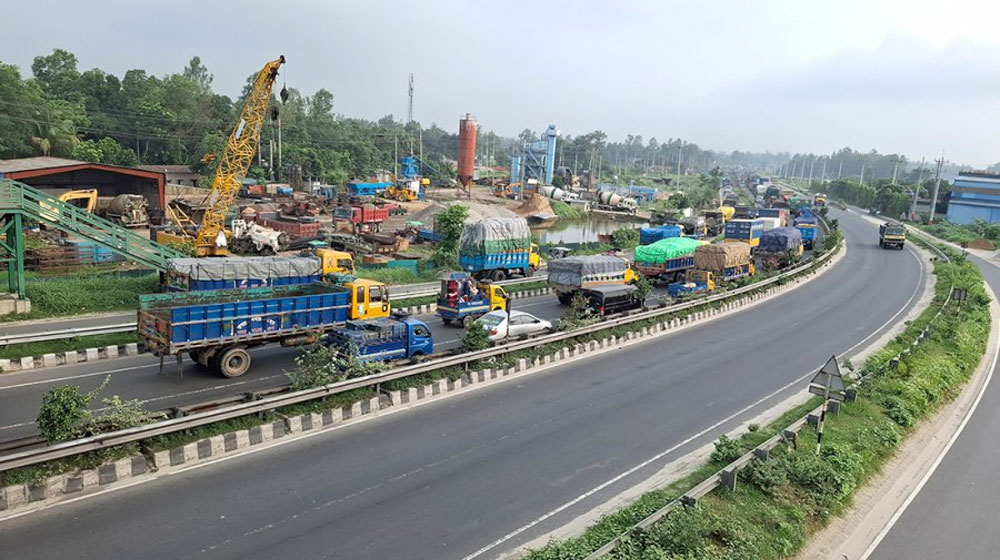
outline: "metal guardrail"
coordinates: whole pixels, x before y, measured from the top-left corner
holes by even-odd
[[[77,337],[130,332],[136,330],[136,322],[56,330],[34,333],[7,335],[0,334],[0,347],[17,344],[58,340]],[[394,286],[390,286],[390,300],[399,300],[433,296],[439,294],[440,286],[437,282]],[[532,277],[512,279],[498,282],[501,286],[511,286],[547,280],[547,275],[537,275]]]
[[[735,487],[737,473],[756,459],[766,459],[771,451],[786,441],[792,440],[802,428],[809,424],[820,415],[823,406],[819,406],[758,446],[721,469],[686,492],[680,497],[671,501],[633,526],[627,531],[588,555],[585,560],[596,560],[609,554],[631,535],[637,532],[646,530],[680,506],[695,505],[697,501],[720,486]],[[859,378],[848,387],[847,391],[857,391],[857,387],[872,376],[896,367],[901,359],[910,352],[910,348],[906,348],[871,372]],[[932,326],[949,306],[955,289],[952,285],[946,298],[940,308],[911,346],[916,346],[929,335]],[[945,261],[951,262],[948,256],[932,243],[928,242],[922,231],[918,236],[928,243],[929,248]]]
[[[682,303],[633,313],[570,331],[556,333],[487,349],[429,361],[421,364],[405,366],[360,378],[338,382],[326,386],[273,396],[220,409],[206,411],[120,431],[54,444],[48,447],[0,455],[0,473],[12,469],[67,457],[91,451],[135,442],[150,438],[249,415],[263,413],[280,408],[362,388],[376,386],[392,381],[450,367],[461,366],[509,353],[566,340],[608,329],[733,298],[782,281],[829,259],[835,252],[829,251],[818,258],[802,264],[765,280],[723,293]]]

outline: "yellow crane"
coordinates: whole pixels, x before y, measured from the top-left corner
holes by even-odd
[[[228,254],[225,228],[225,220],[238,195],[242,179],[247,174],[257,146],[273,88],[280,67],[286,59],[282,56],[275,60],[267,63],[259,72],[235,127],[229,136],[216,172],[215,178],[208,199],[208,207],[196,235],[192,237],[183,230],[172,232],[161,231],[156,235],[159,243],[193,243],[199,256]]]

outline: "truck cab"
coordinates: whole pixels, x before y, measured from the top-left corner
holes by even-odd
[[[388,287],[382,283],[364,279],[356,279],[343,283],[344,287],[349,289],[351,294],[350,301],[350,319],[362,319],[388,317],[391,312]]]
[[[349,253],[326,248],[315,249],[315,255],[321,260],[321,270],[323,275],[333,274],[348,275],[353,275],[355,271],[354,263],[353,259]]]
[[[682,297],[710,292],[715,290],[717,286],[715,280],[714,274],[709,271],[693,269],[688,271],[686,277],[683,281],[670,284],[668,287],[668,294],[672,297]]]
[[[536,243],[531,243],[529,251],[529,264],[532,273],[540,267],[540,254],[539,247]]]

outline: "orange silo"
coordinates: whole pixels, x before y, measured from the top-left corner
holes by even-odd
[[[477,135],[477,125],[475,117],[468,113],[460,119],[459,127],[458,144],[457,171],[458,179],[462,186],[467,189],[473,177],[475,168],[476,139]]]

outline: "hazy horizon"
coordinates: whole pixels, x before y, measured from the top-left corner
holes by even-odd
[[[415,74],[414,119],[455,131],[460,114],[474,113],[483,127],[511,137],[527,127],[538,132],[551,122],[572,136],[602,129],[614,141],[633,133],[662,141],[679,137],[717,151],[830,153],[843,147],[906,155],[911,161],[943,155],[951,161],[982,167],[1000,161],[997,139],[978,123],[1000,115],[1000,80],[993,72],[1000,42],[990,28],[1000,8],[961,0],[946,7],[928,2],[772,2],[702,5],[686,2],[636,3],[565,2],[533,3],[521,1],[483,3],[448,0],[426,5],[409,1],[345,2],[338,6],[309,0],[291,0],[279,6],[254,1],[228,5],[179,1],[167,6],[108,1],[65,5],[50,0],[8,7],[16,24],[5,29],[0,60],[17,65],[27,77],[32,59],[60,47],[76,54],[81,70],[97,67],[119,76],[136,67],[159,76],[180,71],[192,56],[198,56],[214,76],[213,87],[222,94],[237,97],[247,76],[267,61],[285,54],[284,82],[309,96],[321,87],[333,92],[335,113],[374,120],[389,114],[405,120],[408,74]]]

